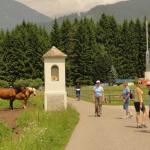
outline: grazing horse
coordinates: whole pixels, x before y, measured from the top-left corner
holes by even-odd
[[[0,98],[10,100],[10,104],[9,108],[13,109],[13,102],[15,99],[17,94],[21,92],[25,93],[25,92],[24,88],[16,88],[12,87],[10,88],[0,88]]]
[[[16,93],[15,99],[22,100],[24,101],[24,103],[23,107],[26,108],[27,106],[27,101],[31,94],[34,94],[32,95],[36,96],[36,89],[31,87],[26,87],[23,91],[18,93],[17,95]]]

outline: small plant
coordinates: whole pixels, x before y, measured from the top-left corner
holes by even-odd
[[[1,80],[0,81],[0,87],[9,87],[9,83],[7,81]]]

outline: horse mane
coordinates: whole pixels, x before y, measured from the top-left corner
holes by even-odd
[[[26,88],[24,87],[11,87],[16,91],[16,95],[17,94],[21,92]]]

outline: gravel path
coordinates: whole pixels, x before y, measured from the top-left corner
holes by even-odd
[[[148,128],[137,129],[136,127],[135,116],[134,108],[130,107],[131,110],[133,114],[133,118],[131,119],[123,119],[124,113],[122,106],[103,106],[103,113],[102,117],[98,118],[99,117],[94,117],[94,105],[95,104],[82,101],[70,100],[69,99],[69,103],[80,113],[80,120],[73,133],[68,144],[67,145],[65,150],[149,150],[150,148],[150,122],[148,119],[147,124]]]

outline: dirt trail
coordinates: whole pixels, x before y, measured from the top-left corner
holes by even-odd
[[[0,109],[0,120],[4,121],[8,126],[8,127],[13,128],[17,127],[16,126],[16,120],[20,114],[23,110],[23,108],[16,108],[12,110],[8,109]]]

